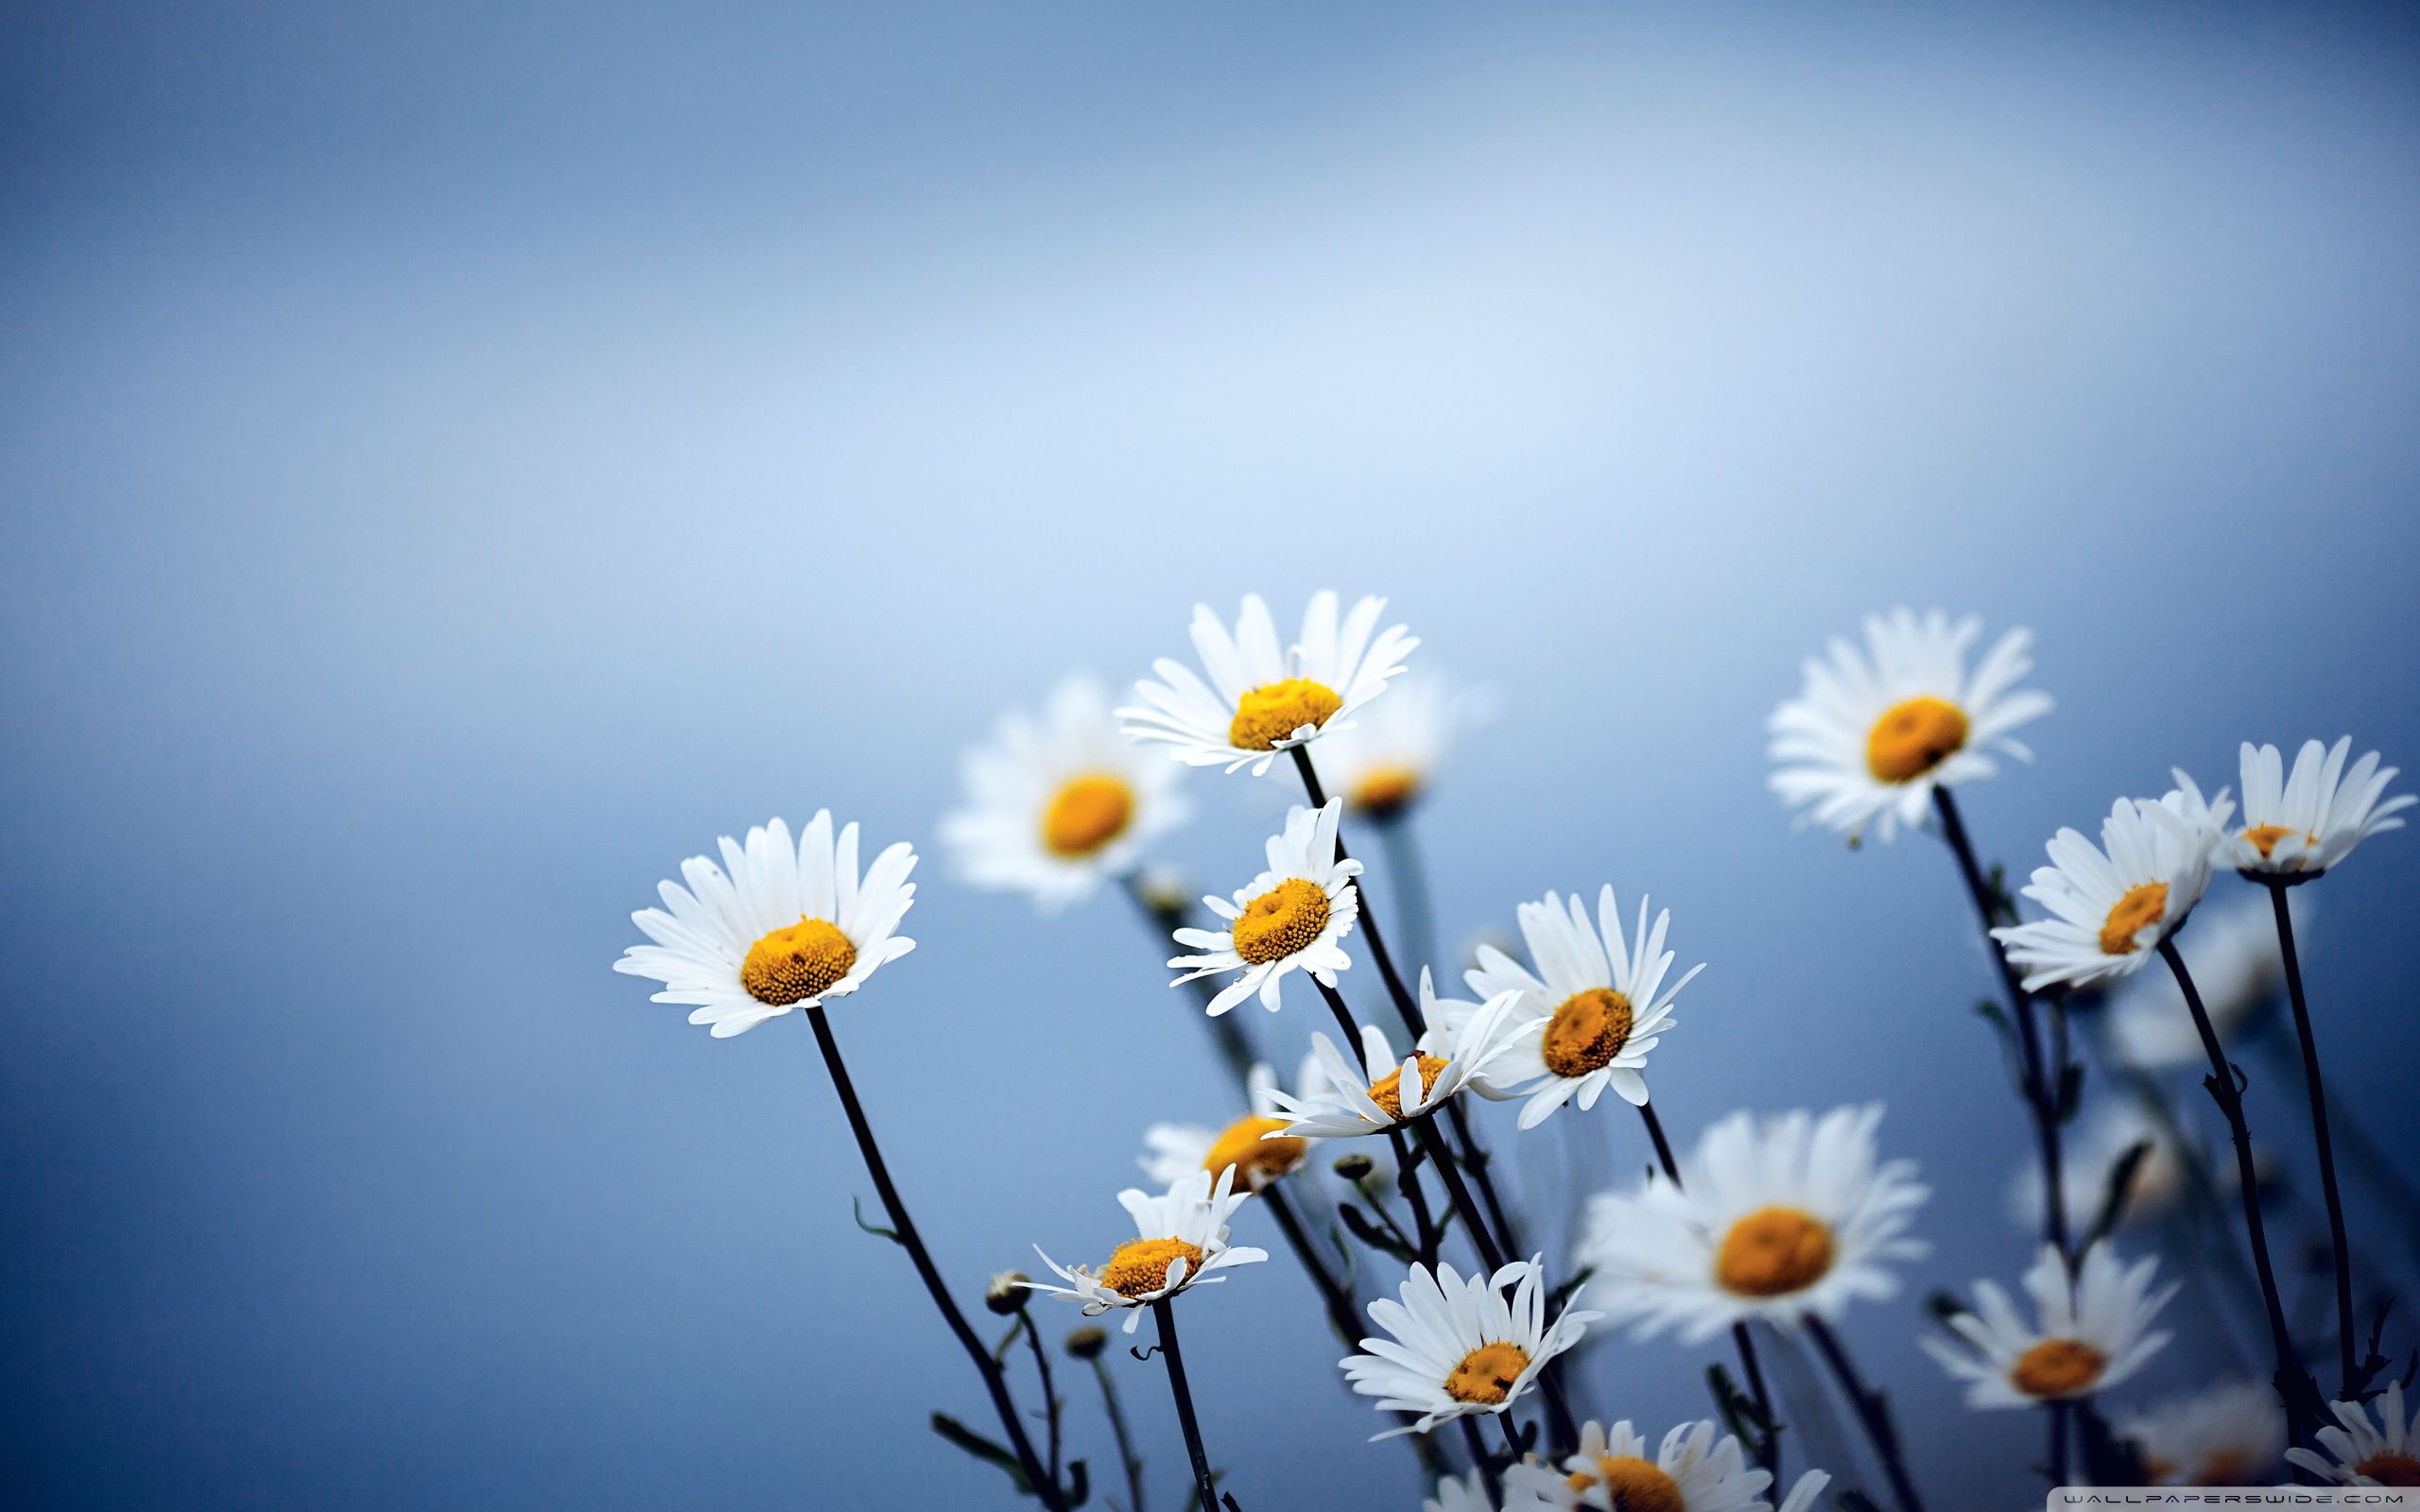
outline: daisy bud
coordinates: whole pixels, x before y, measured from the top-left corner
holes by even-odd
[[[1336,1174],[1349,1182],[1358,1183],[1370,1176],[1374,1168],[1371,1157],[1359,1154],[1350,1154],[1338,1159],[1333,1165]]]
[[[1064,1342],[1065,1351],[1072,1357],[1081,1360],[1089,1360],[1098,1356],[1105,1349],[1108,1340],[1106,1331],[1097,1326],[1083,1326],[1071,1332]]]
[[[985,1297],[986,1305],[992,1313],[1004,1316],[1013,1315],[1026,1308],[1028,1299],[1025,1284],[1028,1279],[1023,1272],[1011,1271],[994,1275],[992,1279]]]
[[[1181,920],[1193,906],[1197,894],[1192,879],[1179,868],[1165,864],[1146,868],[1136,879],[1137,896],[1156,915]]]

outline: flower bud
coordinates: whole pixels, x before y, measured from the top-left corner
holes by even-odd
[[[1374,1168],[1371,1157],[1359,1154],[1349,1154],[1336,1160],[1333,1167],[1337,1175],[1350,1182],[1357,1183],[1369,1177]]]
[[[1100,1327],[1088,1325],[1074,1330],[1066,1337],[1064,1348],[1069,1356],[1081,1360],[1090,1360],[1099,1355],[1105,1349],[1108,1342],[1107,1332]]]
[[[1011,1271],[994,1275],[992,1279],[985,1297],[986,1307],[994,1314],[1004,1316],[1013,1315],[1028,1306],[1028,1297],[1025,1284],[1028,1279],[1023,1272]]]

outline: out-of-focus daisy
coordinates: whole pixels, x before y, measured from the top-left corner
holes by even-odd
[[[1817,1499],[1830,1483],[1831,1477],[1826,1471],[1812,1469],[1803,1472],[1777,1508],[1775,1512],[1812,1512]]]
[[[1927,1246],[1905,1234],[1914,1211],[1929,1195],[1910,1160],[1878,1161],[1875,1138],[1883,1108],[1873,1106],[1837,1108],[1817,1119],[1803,1109],[1760,1121],[1742,1111],[1711,1125],[1682,1162],[1682,1185],[1652,1178],[1634,1194],[1601,1194],[1589,1202],[1576,1258],[1593,1270],[1608,1314],[1650,1335],[1674,1326],[1685,1342],[1700,1342],[1741,1320],[1762,1318],[1788,1329],[1805,1313],[1836,1321],[1854,1297],[1886,1298],[1898,1289],[1888,1263],[1923,1256]]]
[[[2073,1283],[2058,1248],[2047,1244],[2022,1281],[2034,1305],[2037,1325],[2027,1325],[2003,1289],[1989,1280],[1976,1283],[1977,1311],[1953,1314],[1946,1323],[1968,1349],[1927,1335],[1919,1341],[1953,1377],[1967,1382],[1966,1401],[1975,1408],[2017,1407],[2085,1397],[2123,1383],[2169,1340],[2171,1334],[2150,1325],[2177,1290],[2175,1283],[2154,1289],[2155,1257],[2126,1267],[2104,1241],[2086,1250]]]
[[[2118,1165],[2139,1143],[2147,1148],[2136,1163],[2116,1223],[2120,1228],[2146,1222],[2172,1210],[2185,1193],[2186,1172],[2183,1156],[2170,1133],[2131,1098],[2107,1105],[2072,1127],[2063,1146],[2062,1187],[2068,1232],[2085,1233],[2097,1219]],[[2038,1232],[2042,1226],[2046,1184],[2038,1161],[2024,1165],[2011,1184],[2009,1209],[2020,1228]]]
[[[2308,878],[2342,862],[2360,842],[2374,833],[2403,827],[2404,821],[2394,816],[2419,799],[2409,794],[2379,801],[2399,769],[2381,766],[2379,753],[2372,750],[2345,770],[2352,739],[2347,734],[2329,748],[2314,739],[2303,745],[2288,776],[2277,747],[2242,744],[2239,756],[2243,803],[2242,825],[2228,840],[2228,862],[2248,876]]]
[[[2010,732],[2053,707],[2047,694],[2014,687],[2031,669],[2029,630],[2012,627],[1992,646],[1970,675],[1964,669],[1966,653],[1981,631],[1980,619],[1970,616],[1953,623],[1938,609],[1920,617],[1902,608],[1864,620],[1865,651],[1838,637],[1829,642],[1826,658],[1805,662],[1801,696],[1778,707],[1769,720],[1769,757],[1778,765],[1768,784],[1789,807],[1806,809],[1805,819],[1857,837],[1877,821],[1881,840],[1891,841],[1897,826],[1922,824],[1935,789],[1995,775],[1994,750],[2029,761],[2031,753]]]
[[[2117,1423],[2118,1434],[2136,1445],[2146,1480],[2153,1485],[2187,1486],[2245,1486],[2268,1484],[2287,1446],[2287,1423],[2275,1392],[2268,1384],[2235,1380],[2200,1392],[2169,1400]]]
[[[1342,1138],[1383,1133],[1433,1112],[1466,1088],[1495,1097],[1482,1079],[1490,1067],[1505,1056],[1527,1026],[1517,993],[1506,992],[1478,1007],[1456,1030],[1436,1018],[1411,1052],[1397,1059],[1386,1033],[1375,1025],[1361,1026],[1360,1062],[1351,1061],[1323,1033],[1312,1035],[1312,1057],[1319,1075],[1299,1096],[1273,1090],[1270,1098],[1285,1135],[1312,1138]],[[1389,1067],[1372,1081],[1363,1067]],[[1424,968],[1424,993],[1429,982]]]
[[[1541,902],[1519,904],[1516,915],[1529,954],[1539,968],[1535,975],[1492,946],[1479,947],[1477,966],[1464,974],[1469,988],[1483,998],[1516,990],[1537,1028],[1488,1071],[1492,1084],[1530,1095],[1517,1121],[1523,1130],[1534,1126],[1572,1098],[1588,1110],[1608,1088],[1633,1106],[1647,1104],[1650,1091],[1640,1073],[1662,1033],[1671,1026],[1670,1009],[1678,994],[1704,967],[1695,965],[1666,987],[1666,978],[1677,956],[1665,948],[1668,909],[1648,925],[1648,899],[1640,898],[1635,934],[1626,942],[1613,887],[1600,889],[1596,926],[1578,894],[1566,900],[1550,891]],[[1450,1018],[1468,1006],[1449,1002],[1439,1005]]]
[[[1202,954],[1170,958],[1169,968],[1192,968],[1174,979],[1175,985],[1229,971],[1242,974],[1212,998],[1206,1011],[1215,1018],[1257,992],[1264,1007],[1274,1012],[1282,1005],[1281,982],[1287,973],[1300,969],[1329,987],[1351,963],[1340,943],[1357,920],[1360,900],[1352,880],[1361,872],[1359,862],[1335,857],[1341,801],[1333,798],[1321,809],[1292,806],[1282,833],[1267,841],[1266,868],[1250,887],[1236,891],[1232,901],[1210,895],[1202,901],[1227,926],[1217,931],[1183,926],[1172,933],[1175,940]]]
[[[2245,892],[2205,902],[2196,914],[2193,926],[2175,940],[2221,1043],[2229,1042],[2273,1005],[2283,988],[2283,963],[2272,905],[2263,892]],[[2149,971],[2129,979],[2109,1000],[2104,1016],[2112,1050],[2124,1063],[2144,1071],[2206,1065],[2206,1054],[2172,973]],[[2299,940],[2311,908],[2308,892],[2291,892],[2288,904]]]
[[[653,1002],[692,1005],[691,1024],[711,1024],[714,1038],[736,1036],[769,1019],[856,991],[883,965],[910,952],[915,941],[893,933],[912,902],[915,887],[907,880],[918,859],[907,842],[890,845],[859,876],[859,828],[853,821],[835,839],[829,811],[819,811],[793,846],[789,830],[780,817],[749,831],[744,845],[725,835],[718,841],[723,865],[699,855],[681,864],[685,886],[665,880],[658,887],[665,907],[637,910],[631,919],[654,944],[630,947],[614,969],[666,984]]]
[[[1199,1125],[1153,1124],[1144,1133],[1146,1151],[1139,1162],[1151,1180],[1170,1186],[1200,1171],[1215,1176],[1233,1166],[1238,1188],[1254,1193],[1302,1166],[1314,1141],[1283,1133],[1287,1123],[1277,1103],[1278,1083],[1272,1068],[1263,1061],[1253,1065],[1247,1074],[1248,1112],[1220,1130]],[[1305,1057],[1295,1084],[1308,1091],[1322,1076],[1315,1057]]]
[[[2051,917],[1992,930],[2012,962],[2027,970],[2023,987],[2030,992],[2055,982],[2084,985],[2131,974],[2150,960],[2155,948],[2181,925],[2207,887],[2214,850],[2233,806],[2222,789],[2215,800],[2204,800],[2189,777],[2175,772],[2180,786],[2157,801],[2118,799],[2102,827],[2099,849],[2073,828],[2063,828],[2046,848],[2052,866],[2037,868],[2022,893],[2048,910]]]
[[[1423,674],[1405,679],[1349,728],[1325,734],[1318,748],[1316,763],[1327,790],[1344,798],[1351,810],[1381,822],[1407,813],[1426,794],[1456,737],[1485,720],[1490,701],[1474,692],[1455,689],[1432,675]]]
[[[1436,1495],[1423,1500],[1423,1512],[1498,1512],[1488,1496],[1482,1475],[1475,1470],[1466,1477],[1443,1476],[1436,1483]]]
[[[1322,589],[1310,599],[1297,643],[1282,648],[1268,606],[1255,594],[1245,595],[1234,634],[1208,606],[1197,606],[1189,630],[1203,674],[1168,658],[1153,662],[1158,680],[1141,679],[1135,688],[1144,704],[1116,711],[1124,733],[1139,742],[1167,744],[1175,758],[1191,765],[1222,765],[1230,772],[1249,765],[1254,776],[1264,774],[1278,753],[1352,726],[1354,713],[1383,692],[1418,642],[1401,624],[1374,634],[1386,600],[1365,595],[1340,622],[1338,594]]]
[[[1101,685],[1087,677],[1068,677],[1049,695],[1038,721],[1020,710],[1004,714],[987,741],[966,752],[962,765],[963,807],[942,819],[941,833],[958,873],[976,885],[1028,893],[1043,909],[1055,911],[1088,895],[1103,880],[1132,871],[1150,841],[1184,820],[1189,810],[1176,788],[1184,774],[1119,737]]]
[[[2359,1401],[2335,1401],[2330,1406],[2338,1424],[2319,1429],[2316,1437],[2326,1455],[2300,1447],[2286,1449],[2285,1457],[2296,1466],[2318,1474],[2331,1484],[2408,1487],[2420,1486],[2420,1427],[2406,1416],[2402,1382],[2391,1380],[2377,1403],[2379,1416],[2374,1420],[2370,1407]]]
[[[1512,1467],[1505,1475],[1507,1504],[1559,1509],[1589,1508],[1599,1512],[1770,1512],[1762,1494],[1772,1481],[1770,1472],[1748,1464],[1739,1441],[1706,1420],[1675,1426],[1655,1448],[1625,1419],[1606,1428],[1592,1420],[1582,1427],[1577,1452],[1561,1461],[1561,1471],[1530,1461]]]
[[[1097,1316],[1114,1309],[1130,1310],[1124,1330],[1132,1332],[1143,1308],[1195,1285],[1223,1281],[1219,1271],[1267,1260],[1265,1250],[1228,1244],[1228,1218],[1250,1195],[1236,1190],[1232,1166],[1215,1181],[1207,1171],[1195,1171],[1157,1196],[1132,1188],[1119,1193],[1118,1200],[1134,1221],[1139,1237],[1119,1246],[1101,1267],[1062,1266],[1036,1246],[1036,1252],[1067,1285],[1029,1282],[1028,1287],[1079,1303],[1085,1316]]]
[[[1340,1362],[1356,1393],[1377,1398],[1378,1410],[1419,1413],[1416,1422],[1374,1435],[1374,1440],[1414,1432],[1425,1434],[1442,1422],[1471,1414],[1502,1414],[1529,1391],[1547,1362],[1578,1343],[1599,1314],[1565,1309],[1550,1326],[1546,1319],[1543,1266],[1534,1259],[1506,1265],[1491,1276],[1461,1277],[1449,1263],[1431,1269],[1416,1263],[1399,1290],[1400,1300],[1382,1297],[1369,1303],[1369,1316],[1392,1337],[1363,1339],[1363,1351]]]

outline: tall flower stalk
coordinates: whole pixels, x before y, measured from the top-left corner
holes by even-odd
[[[1213,1473],[1205,1451],[1183,1359],[1171,1299],[1165,1298],[1151,1305],[1159,1337],[1159,1348],[1166,1368],[1200,1502],[1201,1512],[1219,1512],[1219,1498]]]
[[[2272,900],[2303,1067],[2331,1244],[2341,1390],[2347,1397],[2357,1390],[2358,1371],[2350,1246],[2337,1174],[2323,1074],[2305,990],[2289,904],[2290,880],[2273,876],[2259,878]]]

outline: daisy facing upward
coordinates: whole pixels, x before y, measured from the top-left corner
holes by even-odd
[[[1305,971],[1329,988],[1351,962],[1340,943],[1358,919],[1359,900],[1353,879],[1362,871],[1358,862],[1335,856],[1341,800],[1332,799],[1318,811],[1298,804],[1290,809],[1283,832],[1266,842],[1267,868],[1249,888],[1237,890],[1231,901],[1212,895],[1202,901],[1226,925],[1216,931],[1184,926],[1172,932],[1174,940],[1201,954],[1170,958],[1168,967],[1185,970],[1171,985],[1231,971],[1241,973],[1209,1002],[1207,1013],[1219,1017],[1256,992],[1264,1008],[1273,1012],[1282,1005],[1281,984],[1288,972]]]
[[[1028,1288],[1079,1304],[1087,1318],[1114,1310],[1128,1310],[1124,1331],[1133,1332],[1142,1309],[1173,1297],[1193,1285],[1224,1280],[1221,1270],[1267,1260],[1265,1250],[1229,1245],[1229,1216],[1250,1197],[1236,1189],[1232,1166],[1214,1182],[1208,1171],[1191,1172],[1157,1196],[1133,1188],[1119,1193],[1118,1199],[1135,1224],[1137,1237],[1117,1246],[1101,1266],[1063,1266],[1035,1246],[1046,1264],[1067,1284],[1027,1282]]]
[[[2229,837],[2228,862],[2250,878],[2306,880],[2340,865],[2363,839],[2381,832],[2404,827],[2398,813],[2420,799],[2408,793],[2380,802],[2398,769],[2381,766],[2379,752],[2370,751],[2345,770],[2352,739],[2348,734],[2328,748],[2314,739],[2304,744],[2288,776],[2277,747],[2242,744],[2238,756],[2243,804],[2242,826]]]
[[[2071,828],[2061,830],[2046,848],[2052,865],[2036,869],[2022,894],[2048,911],[2049,918],[1992,930],[2012,963],[2025,970],[2024,988],[2029,993],[2053,984],[2092,985],[2136,972],[2184,922],[2207,887],[2215,847],[2233,807],[2224,791],[2206,803],[2189,778],[2177,771],[2178,788],[2157,801],[2118,799],[2102,825],[2100,848]]]
[[[2027,1325],[2002,1289],[1989,1280],[1976,1283],[1977,1310],[1949,1317],[1947,1324],[1966,1349],[1927,1335],[1919,1341],[1952,1376],[1967,1383],[1966,1403],[1975,1408],[2022,1407],[2090,1396],[2122,1383],[2169,1341],[2171,1334],[2150,1326],[2177,1290],[2175,1282],[2154,1290],[2155,1257],[2126,1267],[2104,1240],[2086,1250],[2071,1281],[2065,1257],[2047,1244],[2023,1280],[2037,1320]]]

